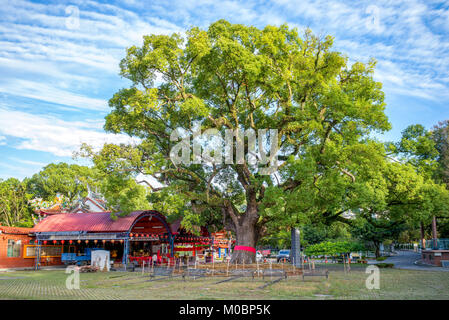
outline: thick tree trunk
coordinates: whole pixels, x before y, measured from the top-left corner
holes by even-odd
[[[260,230],[257,225],[259,219],[257,202],[249,202],[245,214],[238,214],[232,206],[228,206],[223,210],[231,217],[232,223],[232,228],[236,236],[236,241],[233,253],[232,252],[231,263],[235,263],[239,264],[246,263],[244,264],[255,263],[256,258],[255,249],[260,234]],[[236,250],[236,247],[243,247],[239,249],[250,249],[248,250]]]
[[[375,250],[375,257],[378,258],[380,257],[380,243],[378,242],[374,242]]]
[[[435,248],[435,250],[438,246],[438,242],[437,227],[436,218],[437,217],[433,216],[432,223],[432,228],[433,248]]]
[[[257,234],[255,224],[247,217],[243,217],[241,224],[235,225],[236,240],[235,247],[240,246],[255,248],[257,241]],[[256,254],[254,252],[243,250],[234,250],[231,259],[231,264],[234,263],[240,264],[244,263],[246,264],[255,263]]]
[[[437,217],[433,216],[432,221],[432,237],[433,239],[437,239],[438,238],[437,233],[437,227],[436,218]]]
[[[424,225],[422,221],[420,224],[421,240],[421,245],[422,249],[425,249],[426,248],[425,237]]]
[[[223,213],[224,219],[227,215],[232,219],[233,229],[236,235],[236,241],[233,253],[230,262],[239,264],[244,263],[255,263],[256,257],[255,251],[257,242],[261,233],[260,225],[257,225],[259,218],[259,202],[263,195],[262,190],[259,194],[259,198],[257,195],[260,188],[258,189],[253,185],[251,185],[251,175],[247,167],[243,165],[236,165],[236,169],[239,181],[245,189],[246,197],[246,211],[241,215],[238,210],[231,202],[225,200],[225,205],[223,208]]]

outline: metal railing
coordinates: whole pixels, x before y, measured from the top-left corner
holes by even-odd
[[[438,250],[449,250],[449,239],[439,238],[441,239],[435,239],[427,240],[426,243],[426,247],[427,249]]]

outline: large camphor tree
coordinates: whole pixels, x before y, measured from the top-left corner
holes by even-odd
[[[162,189],[153,185],[152,194],[162,192],[178,199],[186,221],[219,222],[227,229],[235,233],[237,246],[254,247],[265,231],[267,223],[281,223],[286,226],[294,226],[298,221],[298,215],[291,219],[292,212],[305,212],[316,215],[323,219],[338,219],[351,205],[346,199],[355,195],[350,186],[358,182],[358,170],[368,170],[379,156],[379,145],[369,139],[370,132],[389,130],[390,126],[384,112],[384,97],[380,83],[373,80],[374,62],[348,64],[348,58],[332,49],[333,37],[318,38],[307,29],[301,37],[296,30],[286,26],[267,26],[261,29],[220,20],[212,24],[205,31],[195,27],[187,31],[183,38],[180,34],[144,36],[142,46],[127,48],[127,56],[120,62],[121,75],[131,81],[130,87],[119,90],[108,102],[112,110],[106,118],[105,130],[116,133],[125,133],[140,140],[134,145],[105,145],[102,150],[96,153],[86,146],[96,165],[115,179],[121,175],[125,180],[139,173],[150,175],[160,182]],[[182,128],[184,136],[194,133],[196,123],[202,130],[215,129],[224,136],[224,130],[276,129],[278,133],[276,143],[279,166],[273,174],[261,174],[261,162],[205,163],[173,163],[170,153],[179,140],[171,141],[170,137],[174,130]],[[232,261],[249,263],[254,261],[255,255],[252,251],[238,250],[233,252]]]

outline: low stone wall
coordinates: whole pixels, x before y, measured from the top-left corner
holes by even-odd
[[[449,250],[422,250],[422,262],[426,264],[429,264],[440,267],[442,266],[441,261],[442,260],[449,260]]]

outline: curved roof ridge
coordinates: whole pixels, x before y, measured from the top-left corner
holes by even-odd
[[[32,228],[20,227],[13,227],[0,225],[0,231],[2,231],[2,233],[9,234],[28,234],[32,232]]]
[[[49,216],[37,224],[32,228],[32,232],[59,232],[76,231],[99,232],[127,232],[140,215],[147,213],[155,213],[161,216],[166,221],[166,217],[159,212],[154,210],[140,210],[138,211],[134,211],[125,216],[118,215],[116,219],[111,219],[111,211],[105,212],[70,213],[64,213]]]

